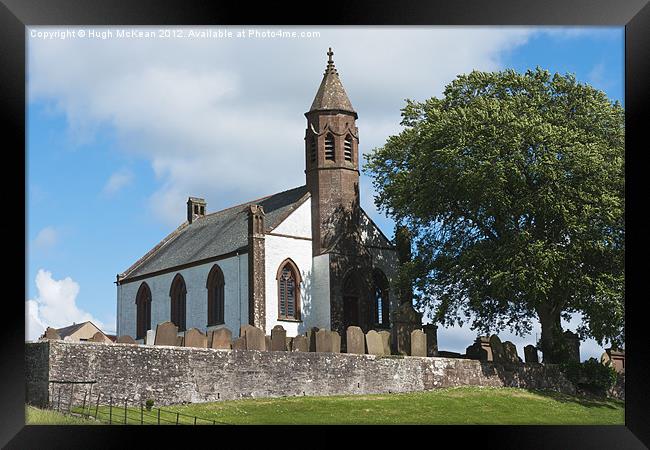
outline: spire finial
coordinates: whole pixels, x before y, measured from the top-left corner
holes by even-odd
[[[325,73],[325,75],[330,74],[334,74],[338,75],[336,69],[334,65],[334,62],[332,57],[334,53],[333,52],[331,47],[329,47],[329,49],[327,53],[328,57],[328,61],[327,66]]]

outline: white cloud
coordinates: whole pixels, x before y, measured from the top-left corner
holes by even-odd
[[[424,99],[441,93],[443,86],[458,74],[476,69],[489,70],[500,68],[503,54],[525,43],[532,31],[521,28],[371,27],[361,28],[321,27],[321,38],[288,40],[119,40],[28,40],[29,100],[56,106],[67,118],[70,133],[78,143],[92,143],[96,129],[107,126],[114,130],[122,152],[149,160],[160,185],[150,196],[150,205],[156,216],[172,227],[183,221],[186,196],[195,195],[205,197],[211,210],[304,184],[303,138],[305,122],[303,114],[312,102],[325,68],[327,47],[332,46],[341,78],[359,117],[362,152],[383,144],[387,136],[399,130],[400,111],[405,98]],[[106,190],[122,187],[125,177],[118,177]]]
[[[133,172],[126,170],[122,170],[112,174],[107,181],[102,191],[104,195],[110,196],[116,193],[124,187],[130,184],[133,180]]]
[[[39,250],[46,250],[51,248],[56,245],[59,240],[59,232],[53,227],[49,226],[40,230],[36,236],[33,241],[33,245],[34,249]]]
[[[54,279],[51,272],[39,268],[35,281],[38,292],[37,298],[26,300],[26,340],[33,340],[38,339],[47,327],[59,328],[81,322],[91,321],[105,332],[110,332],[105,328],[105,324],[77,306],[76,301],[80,289],[79,284],[69,277],[59,280]]]

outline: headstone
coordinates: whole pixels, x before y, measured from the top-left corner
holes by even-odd
[[[203,332],[196,328],[192,328],[184,333],[184,346],[187,347],[203,348],[207,348],[207,335],[203,333]]]
[[[308,346],[309,352],[316,352],[316,334],[319,330],[319,328],[317,327],[313,327],[308,330],[306,335],[308,340]]]
[[[181,347],[184,346],[184,336],[177,336],[176,345],[177,346]]]
[[[330,331],[331,347],[331,351],[334,353],[340,353],[341,349],[341,338],[338,332],[334,331]]]
[[[412,331],[418,329],[422,329],[422,313],[417,312],[408,301],[399,306],[393,315],[392,338],[392,350],[395,354],[408,355],[411,348],[410,339]]]
[[[120,336],[116,339],[116,343],[128,344],[132,344],[137,345],[137,343],[131,336],[127,335],[122,335],[124,336]]]
[[[377,356],[381,356],[385,355],[383,341],[382,337],[378,332],[374,330],[370,330],[366,335],[366,342],[368,353],[369,354]]]
[[[316,337],[316,352],[332,352],[332,341],[331,332],[328,330],[319,330],[315,333]]]
[[[281,325],[277,325],[272,328],[271,333],[271,340],[270,351],[287,351],[287,339],[286,332]]]
[[[611,361],[611,364],[618,373],[625,373],[625,350],[614,348],[605,349]]]
[[[91,342],[102,343],[106,343],[111,341],[100,331],[97,331],[89,340]]]
[[[253,326],[247,326],[245,330],[246,349],[251,350],[266,351],[266,337],[263,330],[260,329]]]
[[[44,334],[43,339],[61,340],[61,337],[56,329],[49,327],[48,326]]]
[[[349,326],[346,331],[346,335],[347,353],[352,354],[365,354],[365,340],[363,332],[361,328],[357,326]]]
[[[473,344],[466,349],[466,356],[468,359],[472,359],[484,361],[493,361],[493,357],[492,350],[490,344],[490,338],[487,336],[478,336]]]
[[[564,331],[564,338],[567,344],[568,350],[568,357],[570,361],[580,362],[580,340],[579,336],[575,333],[574,333],[569,330]]]
[[[232,334],[230,330],[224,327],[211,331],[211,348],[216,349],[231,349]]]
[[[246,338],[244,337],[240,337],[235,339],[232,341],[232,349],[235,350],[246,350]]]
[[[291,337],[287,336],[286,339],[286,344],[285,344],[287,352],[292,350],[293,342],[293,337]]]
[[[506,341],[502,343],[504,351],[505,361],[511,363],[522,363],[521,359],[518,355],[517,350],[515,344],[509,341]]]
[[[533,345],[527,345],[524,348],[525,363],[539,363],[538,353],[537,352],[537,348]]]
[[[247,329],[256,328],[252,325],[248,324],[244,324],[240,326],[239,338],[240,337],[245,337],[245,333]]]
[[[265,350],[269,351],[271,348],[271,336],[267,335],[265,335]]]
[[[489,339],[489,341],[493,356],[493,360],[496,362],[503,362],[505,359],[505,355],[503,347],[501,341],[497,335],[493,334]]]
[[[156,333],[156,330],[147,330],[147,332],[145,338],[145,345],[154,345]]]
[[[291,351],[309,352],[309,342],[307,336],[303,335],[299,335],[295,337],[294,337],[292,341]]]
[[[380,335],[383,347],[383,354],[386,355],[391,355],[391,333],[388,331],[380,331],[379,334]]]
[[[437,356],[438,354],[437,329],[437,325],[433,324],[427,324],[423,325],[423,329],[426,336],[427,356]]]
[[[157,325],[155,333],[155,345],[160,345],[173,346],[177,345],[178,329],[176,325],[169,321],[167,321]]]
[[[411,348],[410,355],[412,356],[427,357],[426,336],[422,330],[413,330],[411,334]]]

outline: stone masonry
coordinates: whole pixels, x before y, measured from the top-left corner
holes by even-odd
[[[119,344],[80,343],[57,341],[26,343],[26,395],[28,403],[43,405],[55,398],[51,380],[96,380],[93,391],[137,401],[152,398],[158,406],[188,402],[205,402],[246,398],[316,395],[339,395],[407,392],[466,385],[501,387],[546,388],[572,393],[574,388],[553,365],[508,365],[465,359],[407,357],[397,358],[350,354],[297,352],[266,352],[251,350],[226,350]]]

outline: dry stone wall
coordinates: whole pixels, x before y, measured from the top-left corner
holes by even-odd
[[[224,350],[220,349],[120,344],[78,343],[59,341],[26,343],[27,373],[27,398],[30,403],[43,405],[54,398],[54,381],[96,381],[92,390],[134,401],[153,399],[157,405],[237,399],[249,397],[268,397],[411,392],[464,385],[545,388],[574,393],[574,386],[561,375],[556,366],[537,364],[503,364],[476,360],[430,357],[384,356],[293,351]]]

